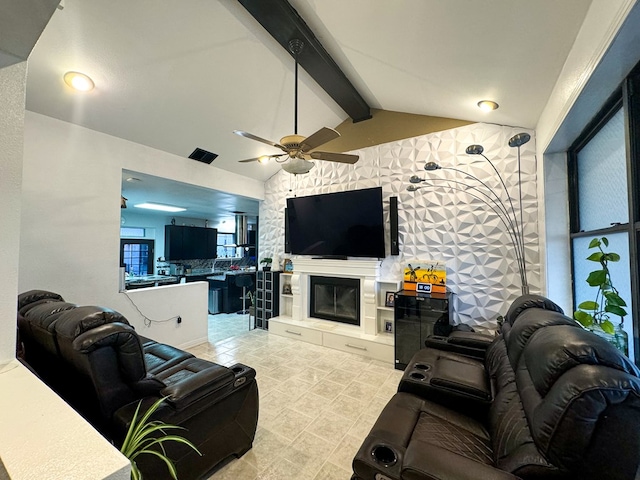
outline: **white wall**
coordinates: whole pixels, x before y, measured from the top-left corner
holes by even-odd
[[[502,194],[504,190],[489,163],[481,157],[466,155],[465,148],[472,144],[482,144],[488,157],[501,173],[517,208],[518,200],[517,149],[508,147],[508,139],[525,129],[486,124],[474,124],[467,126],[367,148],[354,152],[360,155],[360,160],[354,166],[318,161],[309,174],[294,177],[282,171],[267,181],[265,197],[260,210],[260,258],[274,254],[284,256],[284,211],[287,197],[382,186],[388,251],[389,247],[389,197],[398,196],[399,203],[400,256],[387,256],[381,264],[382,279],[401,280],[405,266],[413,260],[444,260],[447,268],[447,287],[455,293],[454,320],[484,329],[495,328],[497,315],[504,315],[510,302],[522,293],[512,245],[506,232],[497,215],[485,205],[462,192],[448,188],[444,182],[435,183],[435,188],[426,188],[413,193],[406,191],[411,175],[416,174],[423,178],[447,177],[484,188],[461,174],[443,171],[425,172],[424,164],[434,160],[444,167],[453,167],[471,173]],[[522,170],[526,255],[529,282],[532,293],[540,291],[540,270],[535,138],[530,130],[533,139],[522,147]]]
[[[192,338],[179,338],[173,330],[167,330],[169,324],[154,324],[145,328],[141,317],[124,294],[120,294],[118,283],[121,179],[123,168],[261,200],[264,190],[263,183],[213,167],[31,112],[26,112],[20,259],[18,290],[24,291],[35,288],[49,289],[58,292],[68,301],[106,306],[122,312],[141,334],[159,341],[183,347],[201,337],[194,329]],[[206,324],[207,295],[196,288],[186,293],[183,286],[166,290],[161,300],[164,310],[161,320],[181,314],[183,321],[180,327],[172,323],[173,328],[186,330],[188,326]],[[145,293],[138,293],[135,298],[141,298]]]
[[[20,224],[20,198],[22,175],[24,112],[27,62],[22,62],[0,69],[0,217],[2,221],[2,232],[0,246],[0,276],[2,283],[0,290],[0,366],[15,357],[16,323],[16,298],[18,290],[18,263]]]

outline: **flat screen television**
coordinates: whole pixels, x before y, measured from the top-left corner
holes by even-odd
[[[296,254],[335,258],[356,257],[385,258],[385,250],[382,196],[382,187],[372,188],[291,198],[287,198],[287,229],[290,252]]]

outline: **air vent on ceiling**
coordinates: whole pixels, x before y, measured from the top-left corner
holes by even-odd
[[[196,160],[200,162],[210,164],[216,159],[218,155],[200,148],[196,148],[189,156],[188,158]]]

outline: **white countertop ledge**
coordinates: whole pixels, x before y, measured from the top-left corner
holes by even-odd
[[[94,480],[98,479],[119,480],[130,480],[130,463],[125,457],[78,414],[16,359],[0,366],[0,452],[0,457],[11,480],[43,479],[54,480]]]

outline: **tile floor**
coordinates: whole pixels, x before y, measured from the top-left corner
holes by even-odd
[[[213,475],[209,480],[350,480],[352,459],[384,406],[396,391],[402,372],[393,369],[391,365],[360,356],[277,336],[262,330],[251,330],[234,337],[202,344],[188,350],[195,355],[228,366],[240,362],[255,368],[259,388],[260,404],[258,427],[252,449],[241,458],[232,461]]]
[[[208,339],[210,343],[215,343],[228,338],[240,335],[249,331],[250,320],[248,314],[243,314],[232,313],[228,314],[217,314],[208,316]],[[253,328],[253,317],[251,317],[251,328]]]

